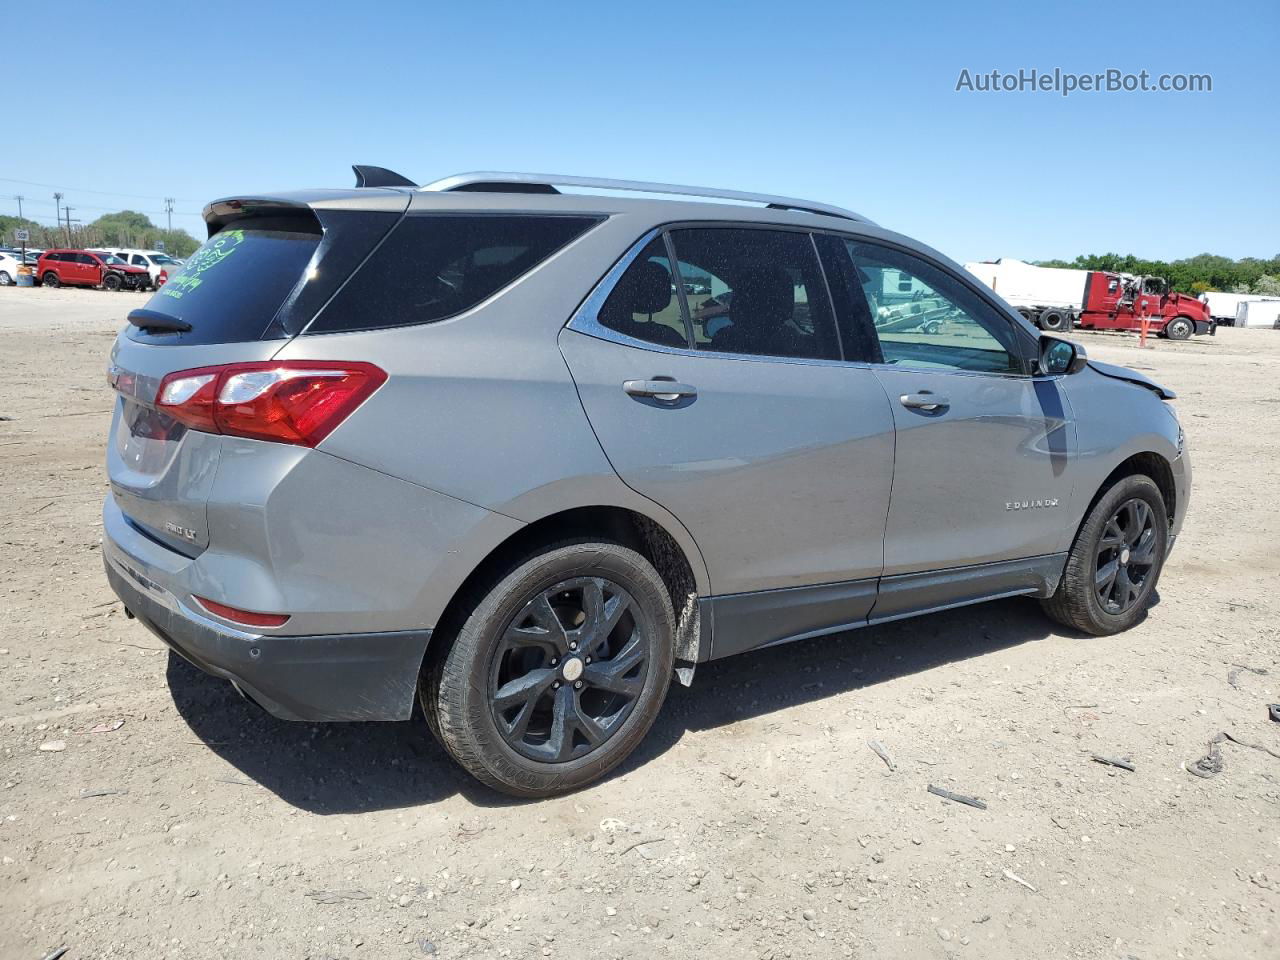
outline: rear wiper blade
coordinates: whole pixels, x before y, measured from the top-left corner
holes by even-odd
[[[141,308],[131,310],[127,317],[127,322],[143,330],[166,332],[186,332],[192,330],[192,325],[178,318],[158,311]]]

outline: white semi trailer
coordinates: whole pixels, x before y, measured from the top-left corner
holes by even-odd
[[[1222,325],[1231,325],[1235,323],[1239,307],[1243,304],[1256,301],[1280,300],[1280,298],[1268,297],[1256,294],[1241,294],[1212,291],[1203,294],[1199,297],[1208,307],[1211,318]]]
[[[1280,327],[1280,299],[1254,299],[1244,301],[1239,304],[1234,320],[1234,325],[1238,327],[1269,328],[1275,328]]]
[[[1090,271],[1077,269],[1040,267],[1012,258],[1001,258],[995,261],[967,262],[965,268],[1041,329],[1055,331],[1071,329],[1085,305],[1086,287]]]

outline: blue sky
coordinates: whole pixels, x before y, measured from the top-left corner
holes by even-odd
[[[845,205],[962,259],[1014,256],[1036,259],[1109,251],[1169,259],[1209,251],[1236,257],[1280,254],[1280,72],[1276,66],[1280,3],[806,3],[528,3],[223,2],[146,9],[129,38],[113,29],[96,2],[59,18],[55,44],[6,41],[6,76],[28,78],[29,110],[0,125],[0,213],[17,212],[11,194],[25,194],[27,214],[51,222],[56,185],[84,220],[123,206],[162,212],[162,196],[178,197],[176,223],[201,236],[200,207],[214,197],[260,189],[350,185],[353,161],[388,166],[420,182],[472,169],[533,170],[722,186],[807,197]],[[961,69],[974,73],[1056,68],[1081,74],[1107,70],[1211,74],[1212,93],[956,93]],[[166,27],[148,29],[153,9],[168,10]]]

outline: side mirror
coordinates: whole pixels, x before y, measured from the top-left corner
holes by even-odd
[[[1062,375],[1079,373],[1087,365],[1088,359],[1084,347],[1076,343],[1047,336],[1041,336],[1039,344],[1040,350],[1038,367],[1041,375]]]

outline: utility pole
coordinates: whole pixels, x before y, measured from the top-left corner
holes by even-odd
[[[14,199],[17,201],[18,207],[18,214],[19,220],[23,220],[22,205],[25,198],[23,195],[15,195]]]
[[[167,232],[172,233],[172,214],[175,202],[174,198],[165,198],[164,203],[168,221]]]
[[[60,192],[56,192],[53,194],[55,201],[55,206],[56,222],[60,227],[62,218],[60,203],[63,198],[64,194]]]
[[[73,221],[70,215],[72,210],[75,209],[68,206],[64,206],[63,209],[66,219],[66,238],[68,247],[72,246],[71,229],[71,225]],[[73,222],[80,223],[78,219]]]

